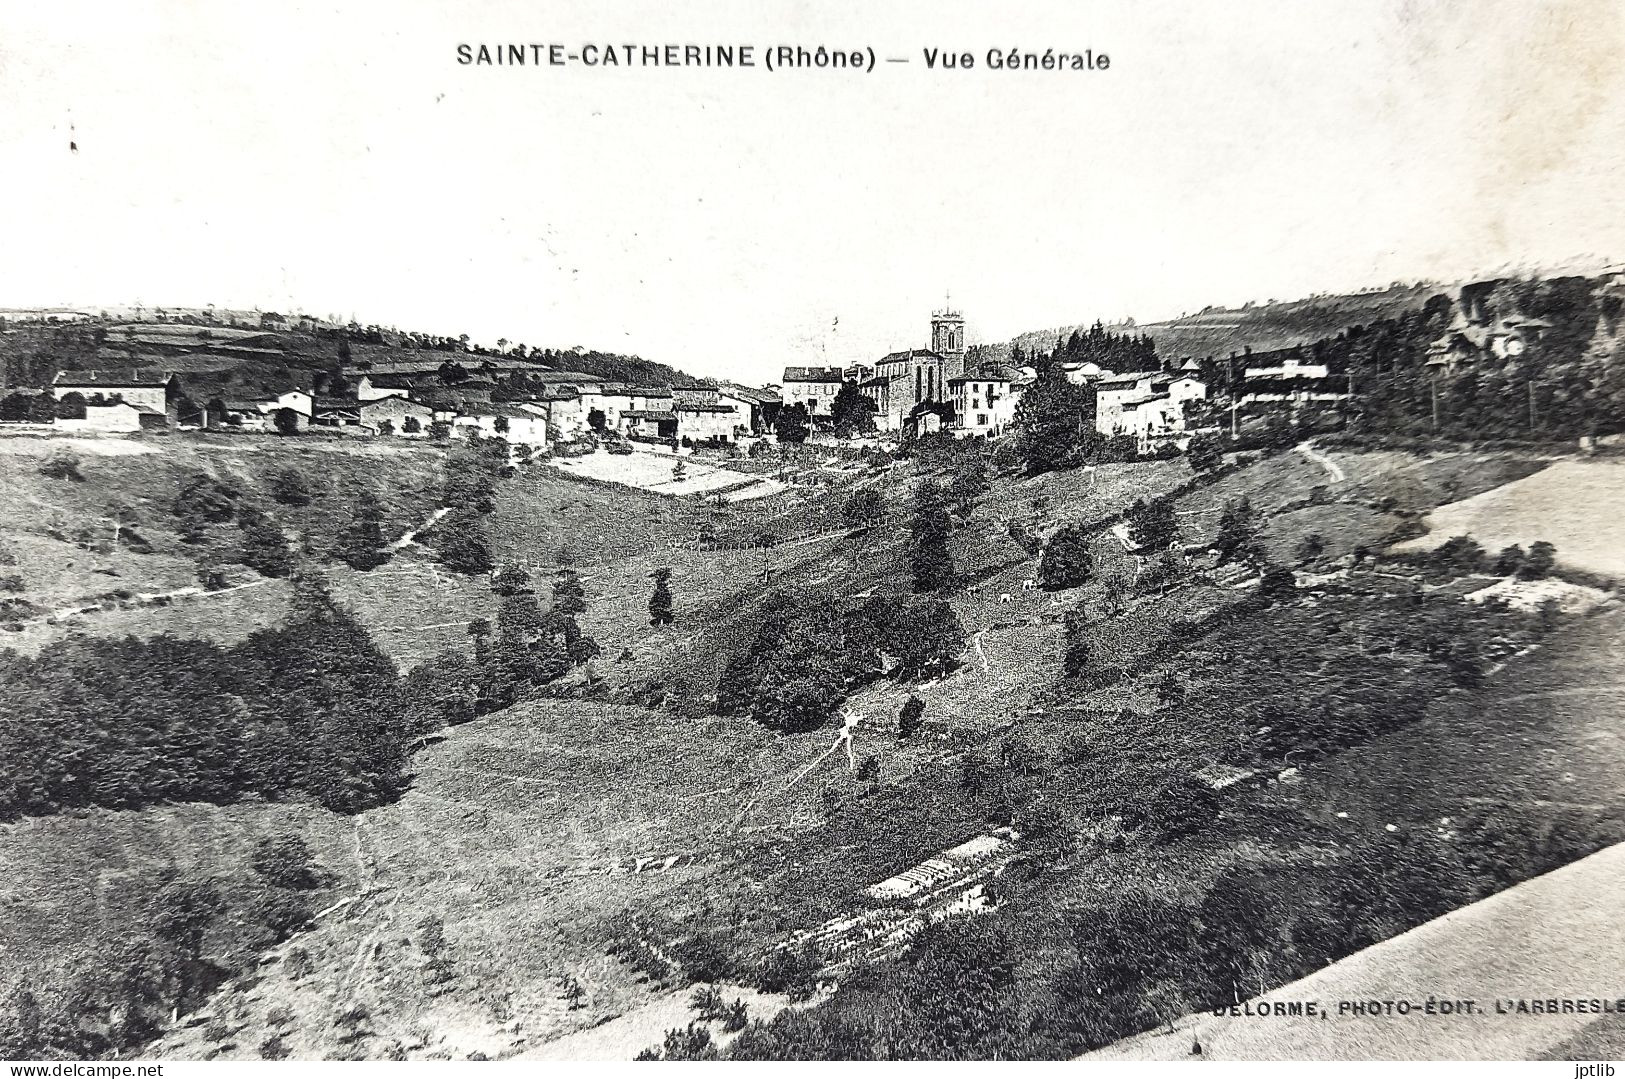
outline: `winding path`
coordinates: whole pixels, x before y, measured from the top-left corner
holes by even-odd
[[[1346,478],[1346,474],[1340,465],[1316,449],[1312,442],[1305,442],[1296,447],[1297,451],[1326,470],[1332,483],[1342,483]]]

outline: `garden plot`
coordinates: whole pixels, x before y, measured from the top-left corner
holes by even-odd
[[[674,496],[697,495],[716,495],[730,502],[758,498],[785,490],[785,485],[776,479],[754,476],[705,464],[689,459],[639,452],[626,455],[599,453],[571,458],[555,458],[548,463],[563,472],[595,480],[620,484],[660,494]],[[679,461],[682,466],[682,478],[674,477],[674,468]]]

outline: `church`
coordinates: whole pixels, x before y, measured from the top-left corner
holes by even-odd
[[[964,319],[958,311],[945,307],[931,315],[929,347],[890,353],[878,361],[871,373],[860,381],[860,391],[877,405],[876,424],[882,430],[899,430],[916,407],[925,402],[948,402],[952,400],[948,383],[965,373],[966,353]]]

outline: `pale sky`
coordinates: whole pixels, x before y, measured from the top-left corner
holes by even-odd
[[[1625,4],[1602,0],[1029,3],[736,1],[732,2],[240,5],[176,0],[85,4],[0,1],[0,306],[134,303],[306,310],[452,335],[632,352],[700,374],[769,382],[786,363],[850,362],[925,343],[929,313],[950,291],[975,343],[1094,318],[1151,320],[1206,306],[1625,254]],[[458,43],[805,43],[910,57],[869,74],[823,71],[465,67],[455,63]],[[992,47],[1107,52],[1108,72],[989,72],[984,54]],[[973,71],[927,71],[924,48],[974,52]]]

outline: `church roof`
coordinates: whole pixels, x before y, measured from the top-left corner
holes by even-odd
[[[916,359],[929,360],[940,360],[944,358],[939,353],[926,349],[910,349],[887,354],[878,362],[882,364],[890,362],[904,362]]]

